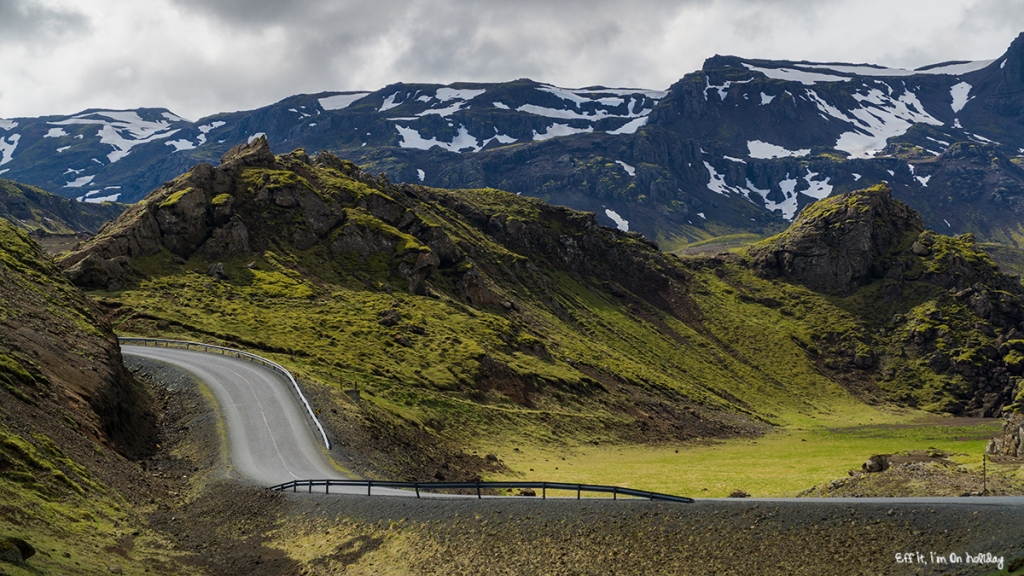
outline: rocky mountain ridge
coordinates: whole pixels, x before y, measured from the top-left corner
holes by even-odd
[[[1018,241],[1024,175],[1019,166],[1024,133],[1016,128],[1021,109],[1014,96],[1024,81],[1024,39],[1018,37],[1003,56],[991,61],[946,63],[915,70],[890,69],[874,65],[769,61],[717,55],[665,91],[595,87],[568,90],[524,79],[498,84],[394,84],[374,92],[302,94],[254,111],[219,114],[192,123],[164,110],[111,111],[91,110],[73,116],[17,119],[2,122],[5,175],[83,200],[114,198],[131,202],[198,162],[213,162],[232,147],[264,133],[274,149],[324,149],[395,181],[453,188],[495,187],[594,213],[601,224],[640,232],[668,249],[693,240],[739,232],[763,235],[781,230],[805,206],[822,198],[886,181],[897,196],[919,211],[930,228],[1013,244]]]
[[[7,180],[0,179],[0,217],[22,230],[47,235],[72,235],[78,233],[95,233],[102,225],[118,216],[126,206],[110,202],[98,203],[81,203],[49,193],[38,188]]]
[[[60,262],[69,278],[84,288],[112,291],[122,303],[120,329],[155,335],[177,330],[193,339],[213,335],[235,344],[294,354],[346,340],[353,348],[321,360],[360,382],[368,369],[404,390],[408,382],[471,395],[492,388],[529,407],[545,401],[552,385],[574,391],[640,386],[653,390],[681,389],[696,404],[759,414],[756,401],[720,389],[703,375],[711,366],[729,362],[734,377],[760,379],[762,345],[746,342],[746,322],[779,316],[775,346],[792,349],[793,361],[778,378],[802,381],[801,363],[815,366],[806,377],[819,388],[812,396],[836,384],[859,395],[961,414],[992,415],[1014,402],[1024,366],[1016,349],[1024,325],[1019,281],[1000,272],[969,235],[949,237],[927,230],[921,217],[882,185],[824,200],[802,213],[788,230],[751,248],[747,256],[679,259],[662,253],[641,236],[602,226],[590,215],[492,190],[451,191],[388,182],[326,152],[311,158],[301,150],[275,157],[263,137],[226,153],[219,166],[201,165],[161,187]],[[477,328],[467,328],[446,302],[460,303],[497,332],[482,341]],[[450,374],[415,366],[454,363],[450,339],[475,341]],[[390,308],[366,304],[366,313],[334,308],[336,301],[395,298]],[[431,350],[397,363],[386,354],[394,344]],[[704,342],[715,354],[663,348],[669,342]],[[287,318],[258,319],[262,307],[288,304]],[[311,323],[300,338],[273,334],[295,323]],[[616,349],[626,345],[647,359],[643,368]],[[614,322],[594,311],[608,306],[617,311]],[[201,310],[233,310],[228,317],[202,315]],[[258,332],[243,329],[251,320],[263,326]],[[290,309],[310,309],[297,321]]]

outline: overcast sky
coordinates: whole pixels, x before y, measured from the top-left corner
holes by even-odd
[[[910,68],[941,61],[997,58],[1024,27],[1024,2],[1017,0],[653,0],[519,0],[499,3],[492,0],[87,0],[0,0],[0,117],[70,114],[86,108],[164,107],[193,120],[213,113],[261,107],[296,93],[377,89],[394,82],[502,81],[525,77],[566,87],[601,85],[662,89],[700,66],[705,58],[717,53],[771,59],[865,62]]]

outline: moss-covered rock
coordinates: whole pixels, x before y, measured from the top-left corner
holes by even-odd
[[[754,268],[761,277],[787,279],[821,291],[845,294],[885,274],[879,265],[880,259],[909,238],[916,236],[925,228],[919,215],[907,206],[893,199],[888,186],[880,185],[867,189],[848,193],[816,202],[803,211],[788,230],[751,247],[750,252]]]

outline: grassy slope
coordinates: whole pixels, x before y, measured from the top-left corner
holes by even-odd
[[[599,264],[591,278],[568,271],[548,253],[523,251],[507,245],[445,206],[466,204],[509,221],[538,222],[551,233],[580,237],[581,230],[533,200],[491,190],[433,192],[439,202],[416,203],[411,209],[423,220],[441,228],[474,259],[436,272],[430,281],[433,296],[414,296],[389,287],[399,285],[384,257],[331,257],[321,246],[297,251],[282,232],[263,253],[225,259],[229,280],[218,283],[204,273],[211,262],[198,254],[178,265],[167,252],[132,262],[142,277],[121,293],[102,294],[111,306],[117,306],[121,333],[221,341],[263,353],[289,366],[326,397],[340,398],[339,388],[359,387],[365,397],[401,422],[481,453],[492,451],[506,457],[514,446],[523,450],[574,449],[599,443],[658,443],[755,430],[742,422],[764,422],[792,429],[823,429],[869,423],[897,423],[914,415],[886,407],[885,400],[921,393],[920,405],[942,401],[942,390],[929,386],[924,369],[916,365],[910,375],[879,385],[873,373],[847,370],[845,357],[870,344],[877,322],[864,310],[871,293],[840,300],[793,285],[759,279],[735,261],[668,259],[665,264],[685,275],[689,313],[669,313],[649,296],[613,296],[606,287]],[[515,302],[514,309],[467,304],[455,294],[454,283],[467,266],[476,266],[498,298]],[[315,176],[328,185],[317,193],[326,198],[393,194],[333,170]],[[707,426],[681,434],[647,426],[664,418],[666,407]],[[486,385],[488,361],[502,363],[530,398],[522,402],[522,389]],[[262,179],[266,170],[253,168],[239,177],[235,200]],[[360,208],[352,207],[349,220],[365,228],[388,228]],[[402,320],[391,328],[378,323],[384,310],[398,310]],[[397,250],[421,249],[416,238],[406,237]],[[537,264],[533,272],[509,272],[522,261]],[[286,171],[273,171],[274,181],[297,181]],[[526,472],[523,459],[506,458],[516,471]],[[792,483],[781,482],[773,491],[792,490]],[[401,239],[403,232],[391,229],[385,233]],[[653,395],[662,403],[644,404]],[[616,242],[635,242],[626,235]]]
[[[110,471],[125,460],[90,436],[81,406],[68,401],[70,393],[58,379],[50,379],[43,373],[64,370],[62,363],[80,365],[96,358],[97,350],[90,344],[103,339],[103,330],[77,290],[61,277],[55,266],[26,235],[0,220],[0,320],[4,321],[0,351],[0,536],[22,537],[38,549],[29,571],[4,564],[2,572],[14,575],[43,573],[90,574],[106,572],[111,564],[121,564],[126,571],[143,571],[142,558],[111,561],[101,547],[112,545],[126,535],[125,528],[135,518],[129,504],[110,483]],[[42,334],[60,340],[67,351],[63,357],[53,357],[44,346],[38,355],[29,352]],[[37,334],[26,339],[26,331]]]
[[[101,227],[103,223],[119,215],[125,205],[110,202],[98,203],[81,203],[51,194],[41,189],[9,180],[0,179],[0,216],[22,230],[47,234],[68,235],[83,232],[93,233]]]

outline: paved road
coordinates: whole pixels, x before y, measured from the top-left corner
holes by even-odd
[[[232,467],[240,474],[261,484],[273,485],[298,479],[346,479],[331,463],[308,422],[308,418],[284,377],[271,369],[233,357],[174,348],[160,348],[140,346],[122,346],[123,354],[162,361],[179,367],[195,375],[207,385],[215,397],[227,431],[228,450]]]
[[[350,479],[334,467],[314,432],[305,412],[286,379],[274,370],[233,357],[182,349],[139,346],[122,346],[122,354],[162,361],[188,371],[204,382],[214,395],[226,427],[229,460],[235,472],[262,485],[271,486],[295,480],[320,479]],[[366,488],[331,487],[331,493],[366,494]],[[373,488],[373,495],[415,495],[403,490]]]

